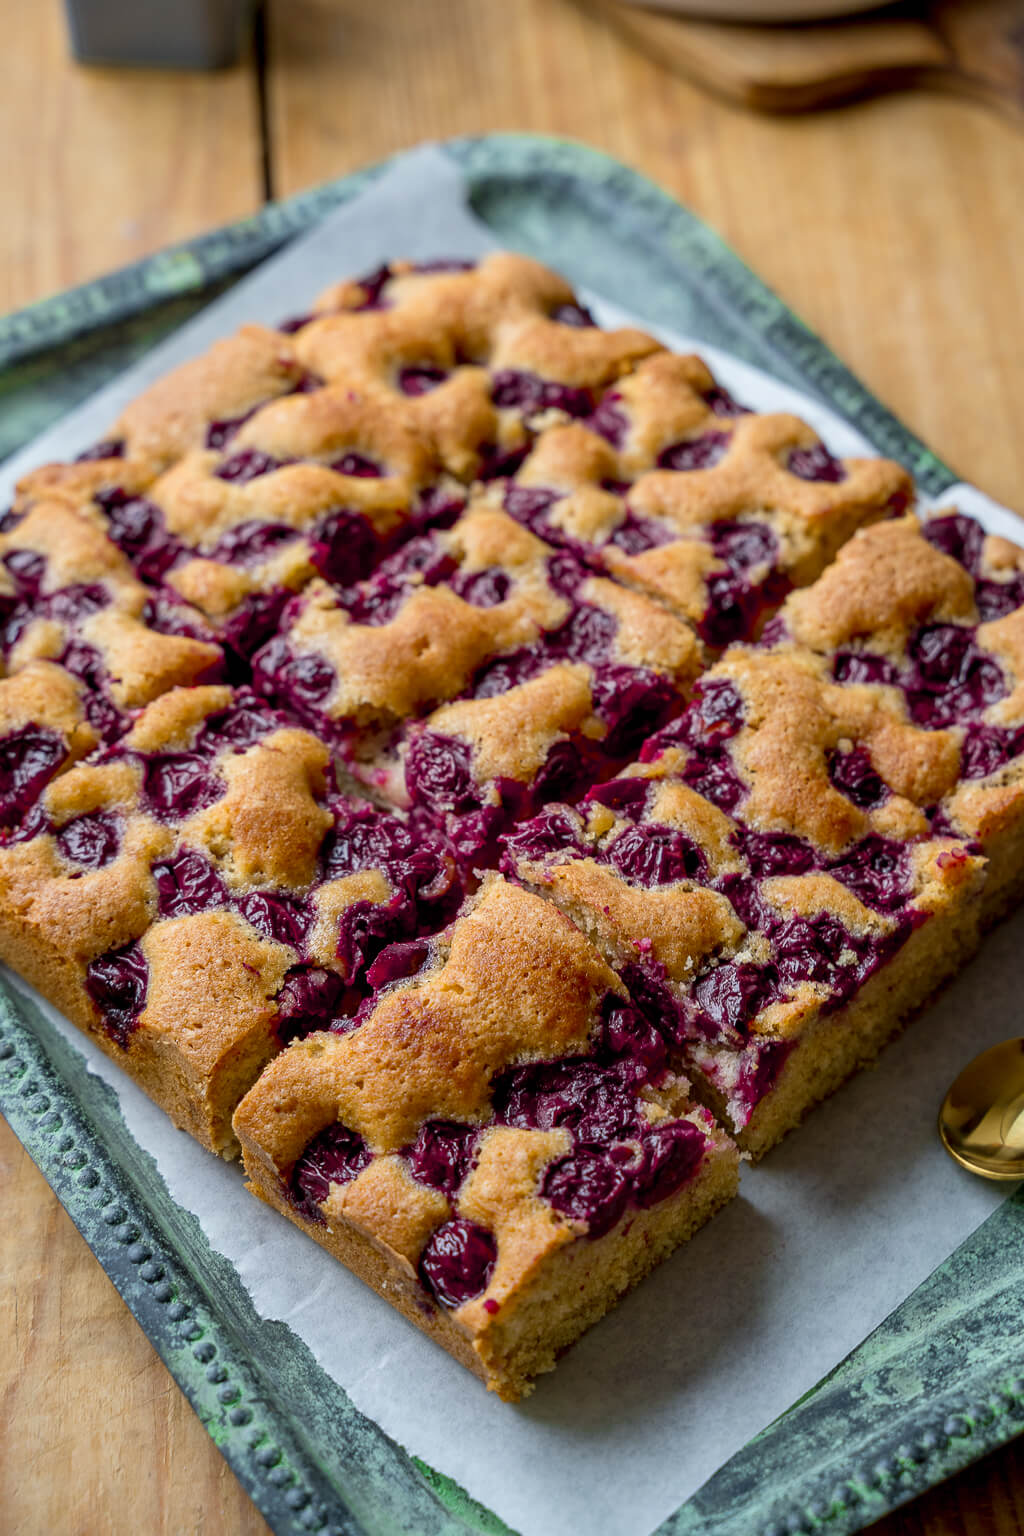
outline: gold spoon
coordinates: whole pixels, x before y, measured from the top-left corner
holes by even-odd
[[[993,1180],[1011,1181],[1024,1179],[1024,1038],[1005,1041],[977,1056],[953,1082],[939,1112],[938,1127],[942,1143],[951,1156],[968,1171]]]

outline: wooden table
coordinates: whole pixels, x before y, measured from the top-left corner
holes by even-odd
[[[658,180],[710,222],[894,410],[961,473],[993,495],[1024,510],[1024,135],[980,106],[919,94],[892,97],[809,118],[767,120],[717,102],[637,54],[568,0],[268,0],[261,46],[237,69],[214,76],[87,70],[70,65],[58,0],[0,0],[7,70],[0,102],[0,140],[8,146],[0,268],[0,307],[12,308],[255,208],[265,195],[282,196],[428,137],[519,128],[577,137],[609,151]],[[0,1185],[2,1189],[0,1503],[5,1534],[255,1533],[267,1530],[38,1173],[0,1122]],[[1006,1536],[1024,1531],[1024,1443],[1018,1442],[880,1525],[878,1531]]]

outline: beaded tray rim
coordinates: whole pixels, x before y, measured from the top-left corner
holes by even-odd
[[[0,1109],[58,1196],[242,1483],[279,1536],[308,1530],[366,1536],[507,1532],[503,1522],[442,1475],[408,1455],[350,1403],[286,1325],[259,1321],[232,1267],[210,1249],[196,1221],[171,1200],[155,1167],[129,1137],[111,1089],[81,1074],[79,1056],[36,1011],[0,983]],[[727,1463],[660,1528],[659,1536],[736,1536],[753,1530],[854,1532],[1024,1429],[1024,1345],[1017,1326],[1024,1283],[1024,1198],[1012,1197],[824,1381]],[[658,188],[616,161],[576,143],[531,135],[492,135],[445,144],[466,179],[472,206],[501,240],[562,268],[571,279],[630,305],[621,244],[590,239],[614,206],[616,227],[628,230],[631,269],[644,268],[644,312],[651,322],[703,336],[831,404],[889,455],[902,459],[932,496],[954,484],[956,476],[898,421],[705,225]],[[392,160],[268,207],[249,218],[0,319],[0,397],[6,403],[0,453],[9,452],[106,381],[266,255],[366,188]]]

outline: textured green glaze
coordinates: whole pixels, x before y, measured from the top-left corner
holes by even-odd
[[[447,1478],[406,1454],[357,1410],[285,1324],[260,1322],[232,1266],[211,1250],[194,1218],[173,1203],[154,1164],[129,1137],[112,1091],[84,1071],[82,1059],[38,1013],[0,987],[0,1106],[169,1367],[210,1434],[279,1536],[306,1531],[375,1536],[511,1536],[504,1524]],[[825,1380],[730,1461],[660,1529],[665,1536],[747,1536],[750,1532],[854,1531],[1024,1429],[1024,1202],[1015,1196]],[[722,346],[829,402],[937,494],[955,477],[879,403],[713,233],[656,187],[605,156],[571,143],[528,135],[455,141],[446,148],[464,170],[474,207],[499,237],[656,321]],[[384,167],[376,167],[270,208],[251,219],[0,320],[0,454],[11,451],[118,372],[259,260],[366,186]]]

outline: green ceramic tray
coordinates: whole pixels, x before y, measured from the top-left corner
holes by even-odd
[[[410,1457],[355,1408],[286,1325],[260,1321],[231,1266],[211,1250],[194,1218],[171,1201],[156,1168],[129,1137],[112,1090],[81,1072],[81,1059],[43,1018],[0,986],[0,1108],[48,1180],[238,1476],[279,1536],[306,1531],[365,1536],[458,1536],[507,1531],[500,1520],[431,1468]],[[723,1467],[661,1527],[658,1536],[855,1531],[1024,1429],[1024,1198],[1013,1196],[830,1375]],[[628,307],[639,291],[649,320],[723,346],[837,408],[883,451],[905,462],[932,495],[955,483],[954,474],[902,426],[712,232],[655,186],[605,156],[569,142],[512,134],[454,141],[444,147],[463,172],[475,210],[503,242],[536,255]],[[117,373],[273,250],[366,187],[384,168],[379,166],[270,207],[252,218],[0,320],[0,455],[10,452]]]

